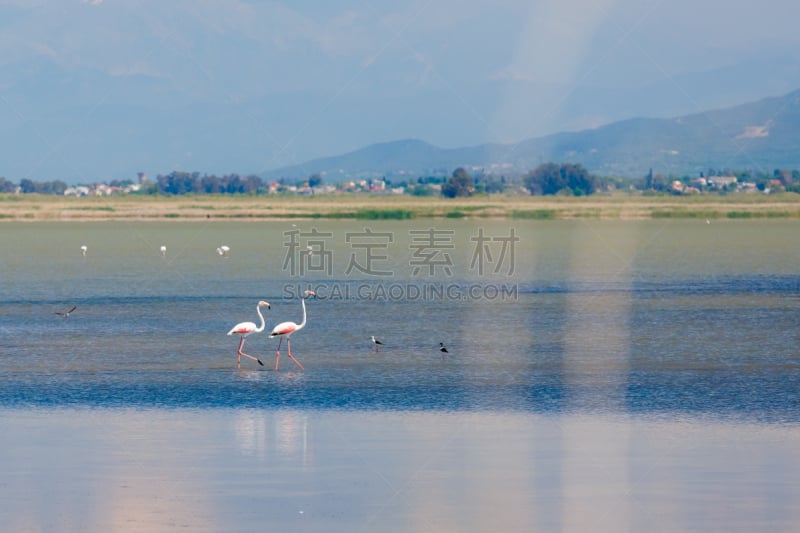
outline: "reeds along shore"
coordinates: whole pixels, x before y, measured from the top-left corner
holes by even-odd
[[[359,195],[279,196],[150,196],[66,197],[31,194],[22,195],[0,194],[0,221],[137,220],[223,220],[316,219],[397,220],[421,218],[497,218],[547,220],[585,218],[600,219],[698,218],[705,219],[778,218],[800,218],[800,195],[792,193],[771,195],[739,193],[726,195],[670,196],[648,196],[617,193],[587,197],[559,197],[488,195],[451,199],[404,196]]]

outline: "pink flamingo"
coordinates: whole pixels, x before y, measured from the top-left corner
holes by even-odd
[[[265,321],[260,309],[262,307],[266,307],[270,310],[270,304],[265,301],[259,301],[257,308],[257,312],[260,318],[260,327],[258,327],[252,322],[242,322],[233,327],[227,334],[228,335],[238,334],[241,338],[237,352],[237,362],[239,369],[241,356],[243,355],[258,362],[262,366],[264,366],[262,361],[258,358],[242,352],[242,349],[245,341],[245,337],[253,333],[258,333],[264,330],[265,326]]]
[[[276,355],[275,370],[278,371],[279,367],[280,348],[283,336],[287,337],[287,354],[301,370],[304,370],[303,365],[292,356],[290,349],[290,335],[295,332],[305,327],[307,318],[305,302],[305,298],[316,295],[312,290],[306,290],[301,298],[301,302],[303,310],[303,317],[302,321],[299,325],[293,322],[289,321],[278,324],[273,329],[269,338],[280,336],[279,344],[277,348]]]

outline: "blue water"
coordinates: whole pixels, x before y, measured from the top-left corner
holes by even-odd
[[[153,227],[132,230],[130,225],[88,224],[88,230],[107,240],[94,244],[84,259],[74,244],[87,236],[87,224],[71,228],[82,234],[63,246],[64,234],[48,248],[41,245],[49,227],[3,226],[2,239],[18,248],[13,257],[5,256],[0,298],[0,407],[86,406],[97,407],[227,408],[232,407],[410,411],[509,411],[539,413],[593,412],[691,416],[696,415],[778,422],[800,422],[800,266],[786,263],[786,243],[778,241],[755,256],[731,248],[733,242],[717,235],[696,246],[718,247],[710,255],[687,258],[679,243],[685,227],[642,225],[646,244],[667,259],[655,267],[651,254],[631,253],[612,269],[599,260],[596,268],[579,253],[558,247],[564,231],[587,232],[585,226],[537,225],[519,232],[536,240],[519,258],[518,274],[498,281],[457,276],[446,280],[449,284],[487,286],[502,282],[515,289],[507,298],[363,298],[333,294],[331,288],[381,283],[373,279],[299,278],[278,270],[282,257],[263,249],[220,259],[199,243],[186,245],[175,258],[159,258],[151,245],[178,238],[171,233],[189,231],[185,225],[170,223],[158,225],[159,240],[126,246],[118,234],[153,232]],[[321,284],[326,293],[308,303],[308,325],[293,337],[292,352],[307,368],[300,372],[282,350],[280,372],[273,371],[276,342],[265,333],[247,338],[244,351],[262,358],[265,367],[243,358],[240,370],[236,365],[237,338],[224,335],[238,321],[259,321],[254,309],[261,298],[272,302],[272,310],[265,312],[267,331],[278,321],[301,321],[301,309],[293,287]],[[218,241],[229,235],[262,232],[263,226],[228,225]],[[67,320],[52,314],[74,305],[79,307]],[[373,352],[371,334],[387,343],[380,353]],[[26,248],[17,231],[36,235]],[[722,237],[743,233],[739,227],[729,226]],[[445,342],[451,352],[445,357],[438,351],[438,342]],[[607,236],[610,241],[621,228],[612,225]],[[786,235],[799,233],[789,225]]]

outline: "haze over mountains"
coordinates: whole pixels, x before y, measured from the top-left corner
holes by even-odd
[[[454,149],[443,149],[419,140],[405,140],[376,144],[339,156],[312,160],[304,164],[280,169],[267,173],[267,177],[303,178],[317,172],[334,181],[349,176],[418,176],[447,173],[460,166],[500,174],[523,173],[544,162],[579,163],[596,173],[631,177],[645,175],[649,169],[667,175],[693,175],[708,169],[748,169],[770,173],[774,168],[800,168],[800,89],[781,97],[768,98],[726,109],[715,110],[668,119],[644,118],[630,119],[583,131],[560,133],[509,144],[490,144]]]
[[[304,179],[314,171],[305,161],[353,152],[377,143],[391,143],[379,149],[386,158],[398,150],[391,142],[417,138],[433,145],[405,144],[411,161],[391,161],[390,169],[443,165],[508,161],[525,166],[595,148],[585,162],[599,172],[639,172],[642,165],[666,172],[685,163],[665,157],[655,161],[650,151],[629,162],[625,150],[640,127],[651,135],[651,121],[611,124],[639,117],[666,119],[783,95],[799,87],[800,1],[772,0],[766,5],[748,0],[510,0],[463,2],[456,0],[401,0],[389,3],[310,0],[304,2],[235,0],[196,1],[0,0],[0,178],[63,181],[73,184],[183,171],[217,174],[263,174],[302,163],[297,173]],[[685,133],[661,125],[645,150],[677,150],[681,160],[695,147],[679,145]],[[709,164],[732,166],[737,162],[723,153]],[[773,144],[780,125],[772,125],[765,143]],[[686,120],[703,141],[701,121]],[[707,162],[687,159],[689,167]],[[525,141],[509,154],[509,145]]]

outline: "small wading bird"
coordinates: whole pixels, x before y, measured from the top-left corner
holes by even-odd
[[[296,360],[291,353],[290,346],[290,338],[291,334],[305,327],[307,318],[305,298],[317,295],[312,290],[306,290],[303,294],[301,301],[303,312],[303,317],[302,321],[299,325],[293,322],[289,321],[281,323],[275,326],[271,333],[270,338],[281,337],[276,351],[275,370],[279,371],[279,365],[280,349],[283,337],[287,337],[287,353],[289,358],[302,370],[304,370],[303,365]]]
[[[82,245],[80,248],[81,252],[83,256],[86,256],[88,249],[86,245]]]
[[[375,351],[376,353],[379,352],[379,345],[384,345],[384,343],[379,340],[374,337],[376,336],[371,336],[371,340],[375,346]]]
[[[77,306],[73,306],[72,308],[65,312],[54,312],[54,314],[55,314],[64,318],[65,318],[69,317],[71,313],[77,309]]]
[[[228,256],[230,249],[227,245],[223,245],[219,247],[218,247],[216,251],[221,256]]]
[[[160,252],[162,257],[165,256],[167,249],[165,245],[162,245],[160,248]]]
[[[257,312],[260,318],[260,325],[258,328],[253,322],[242,322],[233,327],[226,335],[240,335],[241,339],[237,351],[237,364],[240,369],[240,360],[242,355],[256,361],[262,366],[264,366],[262,361],[258,358],[242,352],[243,345],[247,336],[253,333],[258,333],[264,330],[265,326],[265,320],[259,308],[264,307],[270,310],[270,304],[265,301],[259,301],[257,308]]]
[[[439,343],[440,348],[439,349],[441,353],[441,357],[442,361],[445,361],[447,357],[448,351],[448,350],[442,342]]]

